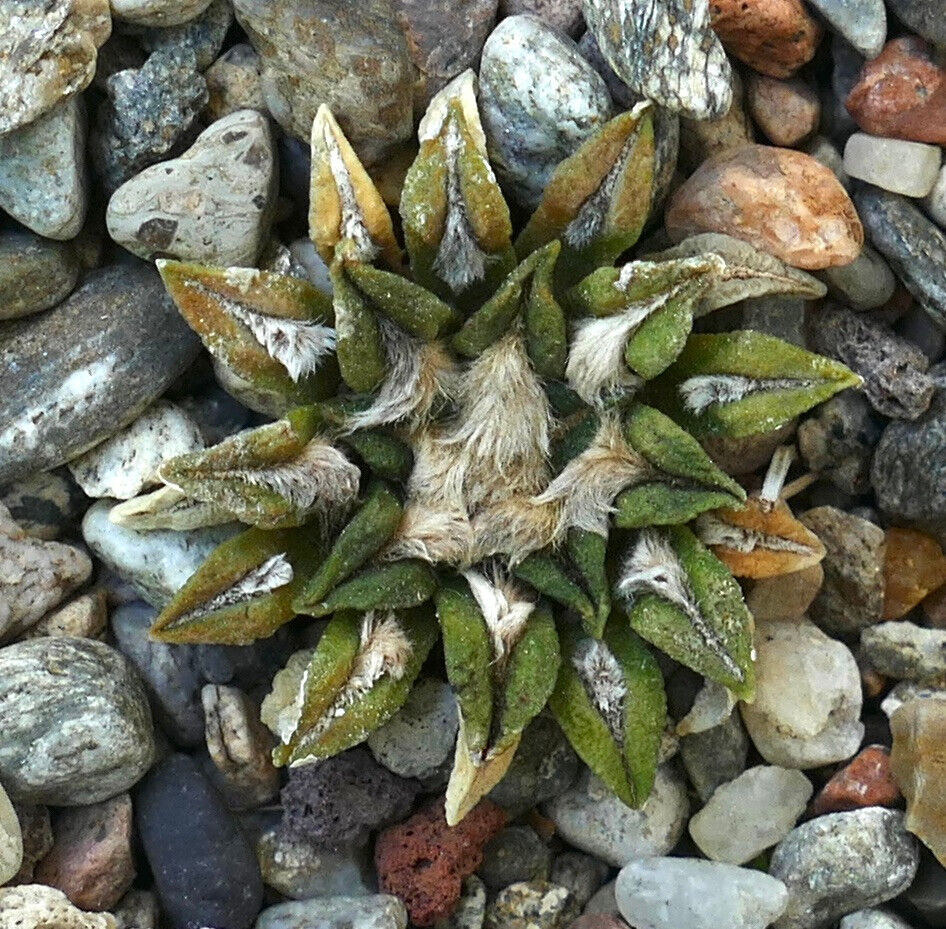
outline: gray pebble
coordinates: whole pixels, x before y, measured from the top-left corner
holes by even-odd
[[[497,891],[513,883],[525,881],[544,880],[548,879],[551,856],[549,848],[531,827],[514,825],[505,828],[485,845],[483,852],[483,860],[476,872],[483,880],[488,890]]]
[[[704,731],[682,737],[680,741],[680,756],[688,777],[701,800],[705,803],[719,786],[734,779],[745,769],[748,756],[749,740],[738,713],[733,712],[723,724]]]
[[[140,43],[150,52],[193,53],[197,69],[203,71],[209,67],[220,52],[227,32],[233,21],[233,13],[229,0],[211,0],[210,5],[199,15],[179,25],[162,28],[151,28],[143,30],[139,37]]]
[[[875,58],[883,48],[887,33],[886,12],[883,0],[811,0],[813,6],[817,8],[832,27],[862,54],[868,58]]]
[[[874,309],[882,306],[890,300],[896,290],[896,279],[887,262],[869,245],[865,245],[856,259],[847,265],[830,268],[814,273],[828,285],[830,293],[852,309],[860,311]]]
[[[946,324],[946,234],[935,225],[907,198],[867,185],[862,185],[854,197],[859,216],[874,247],[887,258],[899,278],[927,312],[941,325]]]
[[[783,881],[789,889],[788,909],[775,925],[776,929],[821,929],[830,925],[843,915],[890,900],[908,887],[917,871],[919,856],[917,840],[904,829],[902,812],[875,807],[867,807],[855,811],[831,814],[814,819],[794,829],[776,848],[772,856],[769,873]]]
[[[85,165],[86,119],[83,103],[77,98],[70,98],[29,124],[0,136],[0,208],[33,231],[48,238],[66,240],[74,238],[80,232],[88,207],[88,188]]]
[[[887,0],[888,4],[896,16],[911,29],[929,41],[937,45],[946,45],[946,20],[943,16],[943,9],[940,0]]]
[[[919,348],[931,363],[941,360],[946,350],[946,335],[930,315],[925,312],[918,304],[912,301],[910,306],[904,314],[896,321],[895,329],[898,334]]]
[[[498,785],[489,793],[489,798],[504,808],[512,819],[540,803],[564,792],[574,782],[580,767],[580,762],[558,725],[550,716],[540,715],[527,726],[509,769]]]
[[[516,15],[503,20],[487,39],[481,60],[479,102],[491,162],[508,193],[525,207],[536,207],[557,163],[571,154],[612,116],[612,104],[604,81],[580,53],[576,43],[532,15]]]
[[[0,348],[0,484],[64,463],[112,434],[134,419],[182,373],[198,352],[199,341],[179,315],[154,270],[141,264],[119,264],[90,274],[83,285],[52,311],[12,323]]]
[[[377,761],[394,773],[404,777],[413,777],[424,780],[435,776],[443,765],[452,759],[458,724],[458,715],[456,699],[451,688],[442,681],[431,678],[416,683],[405,704],[391,720],[368,737],[368,745]]]
[[[96,640],[46,636],[0,648],[0,716],[4,721],[4,737],[0,744],[0,778],[15,799],[61,806],[87,805],[126,791],[141,778],[153,760],[155,748],[151,716],[143,686],[129,662],[119,652]]]
[[[946,630],[925,628],[908,621],[893,621],[881,623],[865,630],[861,636],[861,654],[871,667],[886,676],[898,680],[946,683]]]
[[[832,634],[851,634],[880,621],[883,612],[885,587],[884,568],[886,549],[885,534],[880,527],[869,521],[831,506],[820,506],[802,513],[799,518],[804,525],[816,534],[826,548],[826,555],[821,563],[824,573],[824,580],[821,588],[808,610],[809,616],[819,627]]]
[[[339,896],[323,897],[311,900],[287,902],[266,908],[258,917],[255,929],[406,929],[407,915],[404,905],[397,897],[382,894],[361,897]]]
[[[870,489],[870,466],[873,453],[883,431],[884,421],[873,409],[862,391],[845,390],[817,408],[811,416],[799,425],[797,434],[799,449],[806,466],[829,480],[845,493],[856,495],[864,493]]]
[[[822,354],[839,359],[864,378],[863,389],[877,412],[892,418],[915,420],[929,407],[933,392],[933,382],[927,373],[930,362],[918,348],[895,334],[889,327],[866,316],[845,308],[826,305],[813,314],[809,321],[809,347]]]
[[[856,911],[842,918],[839,925],[839,929],[913,929],[909,923],[894,913],[885,909],[871,908]]]
[[[0,321],[32,314],[55,306],[71,292],[78,280],[79,266],[75,253],[69,245],[42,238],[26,231],[9,231],[0,234]]]
[[[99,107],[90,140],[90,152],[97,173],[108,196],[148,166],[179,153],[196,135],[196,121],[208,98],[206,82],[197,71],[196,57],[192,50],[186,48],[180,51],[162,50],[152,53],[140,68],[119,71],[107,80],[105,88],[108,99]]]
[[[350,897],[370,897],[373,882],[365,850],[346,847],[332,848],[320,847],[306,841],[294,839],[277,827],[263,833],[257,843],[257,855],[264,883],[286,897],[297,900],[329,897],[343,894]]]
[[[633,858],[667,854],[676,844],[682,833],[689,810],[684,781],[672,763],[659,767],[653,790],[645,804],[638,811],[627,807],[596,777],[586,769],[574,787],[544,805],[545,814],[554,821],[561,837],[570,844],[615,866],[621,866]]]
[[[460,899],[452,913],[444,919],[438,921],[435,925],[436,929],[482,929],[485,918],[486,904],[486,888],[482,880],[475,875],[470,875],[463,881]]]
[[[568,851],[557,855],[553,860],[549,874],[549,879],[552,883],[565,887],[570,891],[578,906],[583,910],[606,881],[610,870],[606,863],[593,856],[579,852]]]

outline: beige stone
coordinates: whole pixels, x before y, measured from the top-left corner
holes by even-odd
[[[0,889],[0,929],[117,929],[116,919],[108,913],[86,913],[73,906],[61,891],[41,884],[30,884]]]
[[[23,838],[17,814],[4,789],[0,784],[0,885],[5,884],[19,872],[23,861]]]
[[[23,638],[32,638],[44,636],[73,636],[89,638],[99,638],[107,625],[107,596],[105,587],[98,587],[74,598],[62,606],[50,612],[24,633]]]
[[[814,133],[818,126],[821,113],[821,104],[816,91],[805,81],[797,77],[781,80],[764,75],[753,73],[748,80],[747,104],[749,112],[758,127],[773,144],[778,146],[795,147]]]
[[[210,5],[210,0],[111,0],[112,13],[116,19],[140,26],[153,27],[166,27],[179,25],[200,15]]]

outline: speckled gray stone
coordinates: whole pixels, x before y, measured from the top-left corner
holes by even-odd
[[[47,472],[39,471],[22,480],[13,482],[0,491],[0,501],[9,510],[12,517],[27,534],[35,538],[50,540],[60,538],[82,514],[89,502],[71,479],[66,469]]]
[[[722,44],[710,26],[710,9],[708,3],[692,3],[687,0],[584,0],[585,19],[605,58],[620,78],[634,90],[661,105],[688,117],[705,120],[720,117],[728,111],[732,100],[731,68]]]
[[[199,15],[177,26],[144,29],[138,37],[140,44],[150,52],[162,51],[179,54],[190,52],[194,54],[197,69],[202,71],[208,68],[220,52],[228,30],[233,21],[233,12],[229,0],[211,0],[210,5]]]
[[[580,53],[576,44],[532,15],[516,15],[503,20],[487,39],[481,60],[479,102],[491,162],[507,192],[525,207],[535,207],[557,163],[571,154],[612,116],[612,104],[604,81]]]
[[[159,530],[139,532],[112,524],[107,517],[114,502],[107,499],[96,502],[87,512],[82,523],[83,537],[96,556],[108,567],[134,586],[141,596],[158,608],[163,607],[218,544],[239,532],[241,527],[232,524],[189,531]]]
[[[86,121],[84,106],[78,98],[70,98],[46,113],[30,124],[0,136],[0,207],[32,231],[49,238],[60,240],[72,239],[77,235],[85,219],[88,205],[88,188],[85,159]]]
[[[883,48],[887,32],[886,12],[883,0],[811,0],[811,5],[820,11],[831,27],[867,58],[875,58]]]
[[[946,630],[925,628],[908,621],[894,621],[881,623],[865,630],[861,637],[861,654],[871,667],[888,677],[898,680],[925,682],[946,683]]]
[[[71,292],[78,278],[79,266],[75,253],[69,245],[40,237],[25,231],[7,231],[0,234],[0,321],[28,315],[55,306]]]
[[[627,807],[596,777],[586,769],[574,787],[544,805],[545,814],[554,821],[560,835],[571,845],[596,856],[615,866],[620,866],[637,857],[667,854],[674,847],[682,832],[689,810],[684,781],[674,765],[670,763],[659,767],[653,790],[643,807],[637,811]]]
[[[0,641],[20,633],[27,629],[88,578],[92,569],[91,559],[81,548],[52,541],[45,541],[29,537],[10,516],[9,511],[0,503]]]
[[[94,498],[110,497],[125,500],[130,499],[157,482],[155,474],[162,462],[174,456],[204,448],[204,442],[197,424],[180,408],[161,399],[151,406],[131,424],[110,438],[69,462],[69,469],[78,484],[87,495]]]
[[[529,825],[513,825],[505,828],[486,844],[483,850],[483,860],[477,871],[490,891],[498,891],[512,883],[547,879],[551,860],[551,853],[548,846]]]
[[[4,721],[4,735],[0,743],[0,778],[15,799],[59,806],[88,805],[121,793],[137,782],[151,765],[155,749],[151,717],[144,688],[129,662],[119,652],[96,640],[62,637],[48,637],[24,641],[0,649],[0,716]]]
[[[451,688],[440,680],[429,678],[416,683],[405,704],[391,720],[368,737],[368,745],[377,761],[397,775],[422,779],[433,777],[445,762],[452,761],[453,751],[458,725],[458,716],[456,699]]]
[[[862,185],[854,194],[854,201],[868,237],[875,248],[887,258],[898,277],[924,308],[941,325],[946,325],[946,234],[934,224],[907,198],[867,185]]]
[[[0,6],[0,134],[9,132],[34,121],[61,101],[83,90],[91,81],[96,69],[97,50],[109,37],[111,30],[109,0],[85,0],[79,4],[71,0],[46,0],[40,4],[32,0],[5,0]]]
[[[197,71],[197,61],[193,50],[186,48],[180,51],[160,50],[152,53],[140,68],[123,70],[109,77],[105,83],[106,100],[99,106],[90,140],[90,151],[94,167],[108,196],[145,168],[180,152],[196,135],[196,121],[208,98],[206,80]]]
[[[785,883],[790,894],[787,911],[774,925],[776,929],[823,929],[843,915],[893,899],[909,886],[917,870],[919,859],[918,841],[904,829],[902,812],[876,807],[868,807],[857,810],[821,816],[794,829],[776,848],[772,856],[769,873]]]
[[[485,886],[482,880],[474,874],[467,877],[463,881],[460,899],[452,913],[435,924],[435,929],[482,929],[485,917],[487,895]]]
[[[10,323],[0,348],[0,484],[58,465],[78,455],[131,422],[183,372],[198,352],[199,341],[180,316],[154,270],[138,263],[117,264],[90,273],[84,284],[59,306],[49,312]]]
[[[361,897],[331,896],[303,901],[294,901],[275,905],[264,910],[257,919],[256,929],[405,929],[407,922],[407,914],[403,903],[396,897],[384,893]]]
[[[578,908],[568,889],[545,881],[525,881],[514,883],[504,888],[487,908],[484,926],[488,929],[565,929],[579,914]]]
[[[361,0],[356,4],[341,0],[234,0],[236,16],[263,60],[262,83],[265,102],[279,125],[308,144],[313,120],[319,104],[327,103],[360,156],[368,165],[379,163],[394,146],[413,137],[413,84],[416,77],[406,39],[390,0]]]
[[[298,900],[338,895],[353,897],[369,897],[374,883],[367,853],[364,849],[343,846],[334,848],[321,847],[309,842],[291,837],[278,827],[265,831],[257,841],[256,852],[264,883],[288,898]]]
[[[734,711],[724,723],[705,731],[682,737],[680,741],[680,756],[688,777],[701,800],[707,802],[717,787],[735,778],[745,769],[749,747],[749,740],[738,713]]]
[[[846,916],[841,919],[838,929],[912,929],[912,925],[894,913],[885,909],[871,908],[857,911]]]

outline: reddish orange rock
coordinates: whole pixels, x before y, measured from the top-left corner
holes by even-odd
[[[808,155],[794,150],[750,144],[707,160],[674,194],[667,209],[665,221],[668,234],[675,243],[697,233],[718,232],[738,238],[797,267],[810,270],[848,264],[860,254],[864,239],[864,231],[850,198],[832,171]]]
[[[811,808],[812,816],[819,816],[827,813],[842,812],[870,806],[894,807],[903,799],[891,770],[889,750],[884,746],[873,745],[865,748],[829,780],[814,799]]]
[[[800,78],[782,80],[759,74],[753,74],[749,77],[747,100],[749,111],[756,125],[772,143],[779,146],[794,147],[814,133],[818,126],[821,113],[821,105],[818,95],[810,85]]]
[[[404,822],[384,830],[379,836],[375,849],[375,863],[382,892],[394,894],[403,900],[412,923],[418,926],[430,926],[451,913],[460,899],[462,880],[474,872],[481,862],[483,846],[504,827],[507,817],[502,808],[485,798],[459,823],[451,828],[446,825],[443,797],[427,806]]]
[[[788,77],[813,58],[823,34],[823,28],[799,0],[710,0],[711,25],[729,52],[761,73],[778,78]]]
[[[946,144],[946,71],[934,61],[932,49],[924,40],[914,36],[895,39],[887,43],[880,55],[864,65],[860,77],[847,98],[846,107],[864,132],[875,135],[941,145]]]
[[[894,620],[903,617],[933,591],[937,590],[946,583],[946,558],[940,545],[932,536],[919,531],[903,528],[890,528],[886,534],[886,549],[884,569],[885,594],[883,620]]]

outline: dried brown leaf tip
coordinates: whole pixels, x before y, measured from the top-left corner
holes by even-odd
[[[311,237],[331,273],[332,296],[288,275],[285,261],[268,272],[163,264],[168,290],[216,359],[218,380],[245,403],[278,419],[161,465],[163,488],[114,508],[114,520],[135,526],[184,528],[237,518],[252,527],[217,548],[158,619],[153,635],[166,641],[239,643],[265,636],[300,614],[328,618],[317,648],[296,654],[276,677],[262,716],[279,741],[274,759],[285,766],[317,762],[363,741],[401,707],[438,636],[444,662],[430,662],[428,673],[445,673],[460,705],[460,727],[446,800],[447,821],[455,825],[506,774],[528,722],[549,705],[582,758],[624,802],[640,806],[651,790],[666,713],[660,669],[644,640],[740,699],[753,698],[753,622],[731,569],[755,578],[820,559],[817,541],[794,521],[780,497],[783,468],[766,485],[776,491],[740,510],[745,490],[714,463],[695,436],[738,437],[772,430],[858,380],[846,367],[760,333],[693,335],[693,318],[733,301],[772,292],[817,298],[822,285],[748,246],[720,236],[698,236],[661,255],[613,263],[634,247],[651,210],[656,158],[651,108],[644,104],[613,118],[559,165],[533,217],[517,229],[489,163],[472,74],[468,71],[436,95],[420,125],[418,154],[405,179],[398,227],[332,114],[322,106],[312,126]],[[726,94],[715,82],[725,68],[697,10],[666,0],[651,9],[699,57],[654,77],[658,85],[712,112]],[[624,14],[649,7],[615,0],[623,31],[640,26]],[[686,68],[710,68],[690,87]]]

